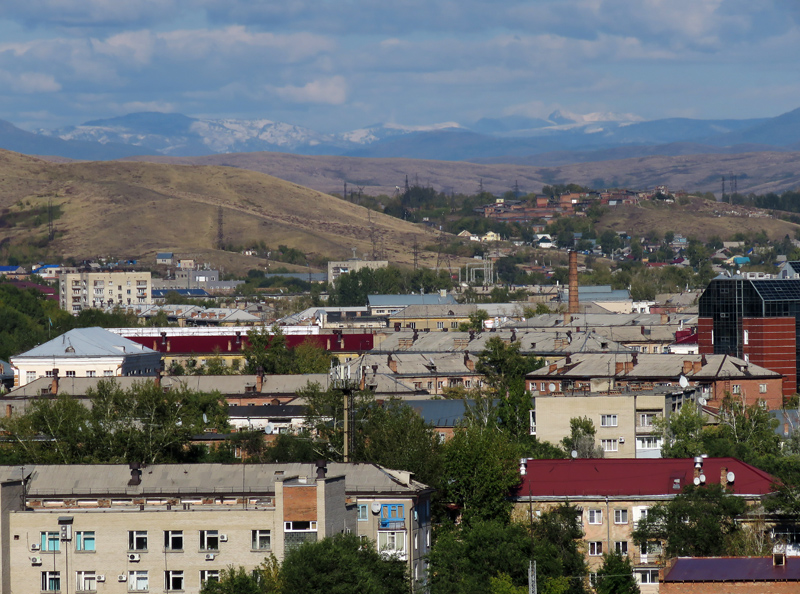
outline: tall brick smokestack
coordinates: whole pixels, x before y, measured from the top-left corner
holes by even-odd
[[[577,252],[573,250],[569,252],[569,305],[568,310],[570,314],[579,314],[578,276],[577,265]]]

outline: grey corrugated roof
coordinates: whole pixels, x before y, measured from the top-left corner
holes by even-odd
[[[555,363],[558,367],[555,372],[550,372],[548,367],[544,367],[530,373],[528,377],[557,375],[564,378],[592,378],[616,376],[617,377],[651,379],[676,379],[683,373],[683,361],[700,362],[705,359],[706,363],[698,372],[690,371],[685,374],[689,380],[711,380],[723,376],[732,380],[739,378],[780,378],[781,374],[727,355],[640,354],[581,354],[571,356],[569,365],[564,358]],[[615,372],[617,363],[632,362],[635,355],[637,360],[635,366],[628,372]]]
[[[21,358],[68,358],[118,356],[141,353],[155,353],[155,351],[99,327],[73,329],[58,337],[17,356]]]
[[[370,307],[383,306],[402,306],[417,305],[456,304],[455,298],[451,295],[447,295],[443,297],[438,294],[413,294],[411,295],[368,295],[368,302]]]
[[[174,464],[145,466],[142,470],[140,486],[127,486],[132,473],[128,465],[58,465],[0,466],[0,481],[19,479],[23,471],[29,478],[27,497],[90,496],[97,497],[106,494],[149,495],[183,495],[213,493],[241,493],[243,484],[246,492],[274,493],[276,475],[286,478],[294,476],[316,477],[315,464],[286,464]],[[414,480],[407,472],[386,469],[374,464],[362,464],[328,463],[327,477],[345,476],[346,490],[351,493],[365,492],[410,493],[427,489],[426,485]]]

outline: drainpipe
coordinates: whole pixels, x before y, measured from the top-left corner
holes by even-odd
[[[607,528],[608,555],[612,553],[611,544],[610,531],[611,521],[609,503],[608,496],[606,496],[605,499],[606,506]]]

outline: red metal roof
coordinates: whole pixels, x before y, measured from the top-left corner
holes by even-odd
[[[785,565],[775,567],[772,557],[720,557],[718,558],[678,558],[670,569],[665,572],[664,582],[758,582],[781,581],[800,581],[800,559],[787,557]]]
[[[162,353],[176,354],[213,355],[239,354],[248,343],[248,339],[246,335],[239,337],[233,334],[220,333],[219,335],[179,336],[171,336],[167,338],[170,348],[167,352],[167,344],[159,337],[124,336],[134,342]],[[332,353],[341,352],[364,352],[372,349],[374,334],[360,333],[358,334],[343,334],[340,341],[338,335],[330,334],[308,335],[285,335],[287,347],[293,348],[307,341]],[[240,341],[237,345],[237,337]]]
[[[519,497],[531,496],[536,497],[560,496],[565,497],[592,496],[658,496],[679,494],[684,486],[694,483],[694,459],[685,459],[613,459],[527,460],[526,473],[513,495]],[[728,486],[734,493],[742,495],[761,495],[774,491],[772,486],[778,480],[767,473],[733,458],[704,458],[702,472],[706,477],[706,484],[720,484],[720,475],[723,468],[734,473],[734,483]],[[675,484],[680,485],[678,489],[672,488]]]

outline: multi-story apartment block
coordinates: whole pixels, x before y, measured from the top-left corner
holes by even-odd
[[[686,485],[721,484],[726,490],[752,504],[774,490],[775,477],[733,458],[683,459],[617,459],[521,460],[521,483],[512,494],[514,505],[513,517],[528,522],[530,517],[565,504],[574,506],[576,518],[584,533],[586,558],[590,572],[596,572],[602,566],[604,553],[617,552],[630,557],[642,594],[658,593],[659,573],[665,562],[662,553],[662,543],[650,543],[646,546],[637,546],[632,539],[632,532],[651,506],[667,502],[682,492]]]
[[[96,308],[105,308],[117,306],[128,306],[136,304],[145,305],[152,305],[151,290],[151,272],[79,272],[60,275],[60,308],[76,315],[83,309]]]
[[[272,554],[281,561],[289,548],[344,532],[357,533],[386,554],[406,561],[413,576],[423,581],[425,573],[424,558],[430,544],[430,489],[406,473],[368,464],[295,464],[235,465],[201,464],[129,467],[124,465],[0,467],[0,572],[3,592],[88,592],[100,590],[108,594],[156,591],[197,594],[205,581],[218,579],[221,569],[241,566],[251,571]]]

